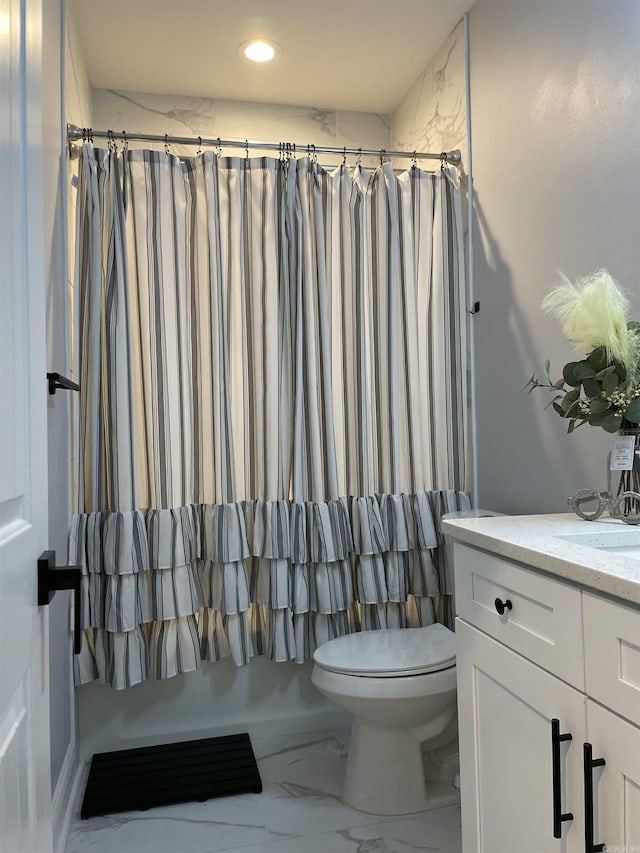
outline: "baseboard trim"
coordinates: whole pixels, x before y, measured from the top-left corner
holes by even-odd
[[[52,799],[52,815],[53,845],[54,853],[65,853],[70,827],[76,808],[82,774],[75,743],[71,742],[67,750]]]

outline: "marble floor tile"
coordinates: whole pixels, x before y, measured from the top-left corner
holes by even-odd
[[[263,804],[260,795],[244,795],[236,797],[214,799],[203,803],[187,803],[175,805],[75,821],[72,826],[65,853],[148,853],[209,853],[244,846],[254,845],[270,839],[264,820]]]
[[[349,729],[333,732],[271,738],[255,739],[252,743],[258,763],[263,784],[280,781],[300,779],[323,774],[334,773],[344,775],[348,751]]]
[[[367,815],[347,807],[340,798],[348,747],[348,729],[255,739],[253,745],[263,779],[264,793],[216,799],[203,803],[187,803],[72,822],[66,853],[229,853],[409,853],[426,850],[438,853],[461,853],[460,813],[458,805],[446,806],[404,818]],[[443,786],[442,795],[435,803],[450,801],[458,795]]]

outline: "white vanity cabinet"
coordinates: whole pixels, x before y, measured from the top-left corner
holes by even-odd
[[[609,599],[511,559],[455,541],[454,548],[457,617],[456,622],[463,845],[464,853],[590,853],[600,850],[640,853],[640,608]]]

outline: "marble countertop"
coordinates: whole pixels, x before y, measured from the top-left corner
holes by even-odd
[[[572,514],[551,514],[524,516],[503,516],[443,520],[443,532],[452,539],[540,569],[557,577],[624,600],[640,607],[640,526],[632,526],[608,517],[592,522],[585,521]],[[604,545],[631,546],[638,554],[634,557],[597,548]]]

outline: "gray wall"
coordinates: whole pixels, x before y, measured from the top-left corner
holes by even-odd
[[[640,314],[640,4],[635,0],[538,0],[524,3],[511,0],[477,0],[470,12],[470,113],[475,203],[473,283],[482,308],[474,321],[476,338],[479,505],[513,514],[566,510],[566,497],[580,487],[605,487],[608,438],[602,431],[586,427],[567,437],[565,423],[546,405],[549,397],[541,390],[529,396],[518,393],[533,371],[541,372],[545,357],[551,358],[556,376],[573,354],[555,321],[543,315],[539,303],[556,278],[558,268],[573,277],[605,266],[629,292]]]
[[[66,283],[66,234],[63,205],[65,157],[62,139],[62,0],[47,0],[43,5],[43,117],[45,145],[44,229],[47,271],[47,370],[68,374],[68,293]],[[54,792],[63,762],[73,738],[73,703],[70,626],[70,592],[58,592],[50,605],[49,622],[51,760],[51,784]],[[70,392],[59,392],[48,398],[47,420],[48,441],[49,546],[56,551],[58,565],[66,562],[66,545],[70,514]]]

